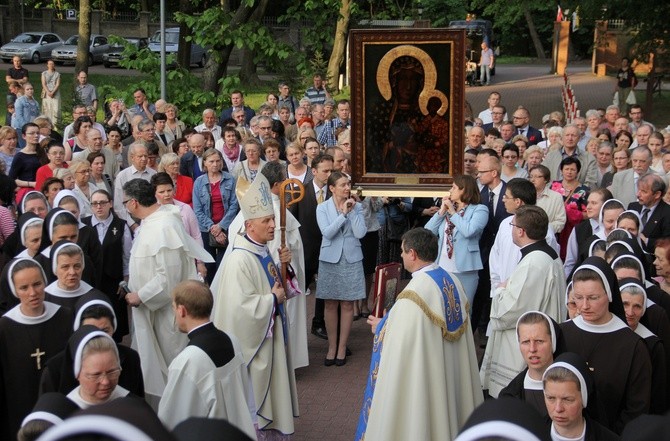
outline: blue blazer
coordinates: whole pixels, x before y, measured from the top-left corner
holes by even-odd
[[[367,230],[361,204],[357,202],[352,211],[346,215],[338,213],[335,205],[334,198],[331,198],[326,201],[318,205],[316,209],[317,222],[323,236],[320,251],[319,261],[333,263],[338,263],[343,252],[348,263],[352,263],[362,261],[363,257],[360,241],[366,234]]]
[[[483,204],[467,205],[463,217],[457,213],[449,217],[455,228],[453,236],[454,250],[454,257],[457,270],[462,272],[479,270],[483,268],[479,245],[479,241],[488,222],[489,218],[489,211],[487,206]],[[444,237],[448,212],[441,216],[438,211],[424,227],[437,235],[439,239],[438,246],[438,261],[441,253],[444,242]]]

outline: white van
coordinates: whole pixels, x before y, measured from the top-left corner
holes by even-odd
[[[165,29],[166,44],[165,45],[166,54],[174,53],[176,55],[178,53],[180,29],[177,27]],[[205,49],[195,43],[191,43],[190,65],[196,64],[200,67],[204,67],[207,57]],[[160,53],[161,47],[161,36],[160,31],[156,31],[149,41],[149,49],[153,52]]]

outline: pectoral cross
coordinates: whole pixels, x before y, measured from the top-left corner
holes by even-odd
[[[113,235],[116,236],[118,230],[117,230],[115,226],[112,230]]]
[[[31,358],[36,358],[37,369],[40,370],[41,370],[41,356],[45,355],[45,353],[44,351],[40,352],[39,346],[35,352],[31,354]]]

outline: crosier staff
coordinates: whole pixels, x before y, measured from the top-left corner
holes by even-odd
[[[282,182],[279,193],[280,205],[280,234],[281,240],[280,249],[286,248],[286,211],[288,207],[297,203],[303,199],[305,191],[302,182],[294,178],[289,178]],[[286,284],[288,268],[288,262],[282,262],[281,267],[281,275],[285,290],[286,288]]]

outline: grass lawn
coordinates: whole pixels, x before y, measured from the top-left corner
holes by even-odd
[[[119,88],[130,88],[136,83],[144,79],[142,73],[135,76],[89,73],[89,82],[97,87],[99,99],[110,98],[102,96],[104,92],[101,86],[107,85]],[[254,109],[258,109],[266,100],[268,92],[277,93],[277,80],[267,80],[258,85],[240,88],[245,92],[245,104]],[[66,73],[61,73],[61,96],[63,120],[67,123],[71,122],[71,114],[73,99],[74,84],[76,80],[74,74]],[[30,77],[35,90],[34,95],[41,103],[42,86],[37,73],[31,72]],[[349,99],[349,89],[345,88],[340,94],[335,95],[335,99]],[[103,105],[99,105],[97,116],[98,121],[104,121]],[[304,89],[297,89],[294,94],[298,100],[303,96]],[[3,106],[0,110],[0,120],[4,121],[7,109]],[[125,100],[128,106],[133,105],[132,101]],[[168,92],[172,85],[168,84]]]
[[[61,72],[61,84],[60,88],[61,94],[61,102],[62,116],[64,121],[71,122],[71,116],[75,76],[74,74],[65,74]],[[103,99],[100,95],[100,86],[104,84],[113,85],[117,87],[124,87],[137,81],[143,78],[139,75],[135,76],[108,75],[91,73],[88,80],[92,84],[98,88],[99,99]],[[39,74],[31,72],[30,77],[31,83],[34,87],[34,95],[41,104],[41,98],[42,87]],[[102,105],[99,105],[97,116],[98,121],[104,121],[104,114]],[[0,109],[0,121],[4,121],[6,113],[6,106]]]

